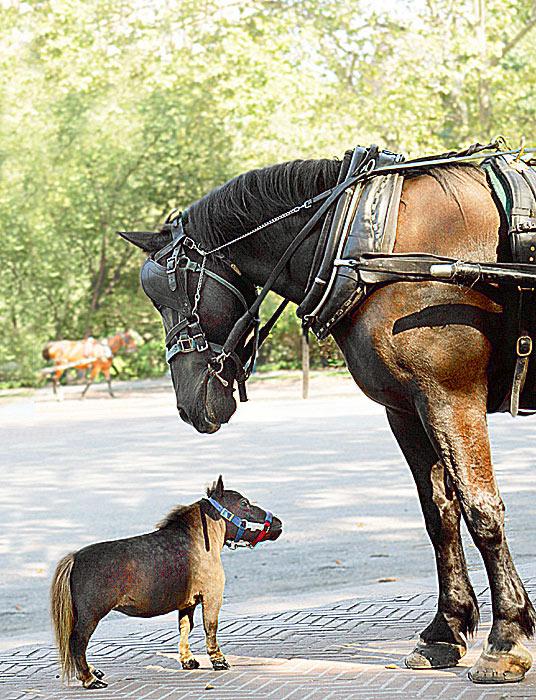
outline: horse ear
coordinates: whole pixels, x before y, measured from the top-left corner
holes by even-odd
[[[219,475],[218,480],[216,484],[216,495],[218,496],[222,496],[224,491],[224,487],[222,475]]]
[[[168,232],[138,232],[140,231],[128,232],[118,231],[117,233],[123,238],[148,253],[152,253],[158,251],[170,242],[171,238],[171,234]]]

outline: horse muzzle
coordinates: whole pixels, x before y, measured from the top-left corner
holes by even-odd
[[[214,422],[207,417],[197,415],[191,418],[185,409],[178,405],[177,406],[180,418],[185,422],[195,428],[196,431],[203,434],[212,434],[216,432],[220,429],[221,425],[220,423]]]
[[[274,541],[278,539],[282,533],[283,529],[281,520],[277,517],[273,516],[272,524],[268,533],[265,539],[269,540]]]

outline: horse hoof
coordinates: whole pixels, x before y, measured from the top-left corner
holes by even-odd
[[[199,662],[194,658],[192,658],[185,661],[181,662],[183,670],[194,670],[199,668],[200,666]]]
[[[442,642],[436,642],[430,643],[426,642],[421,639],[415,648],[404,660],[406,667],[415,670],[423,670],[447,668],[456,666],[460,660],[466,653],[466,648],[460,645]]]
[[[108,685],[107,683],[95,677],[93,677],[84,682],[83,685],[84,688],[90,690],[106,688]]]
[[[515,644],[509,652],[496,652],[486,643],[483,651],[476,663],[470,670],[468,675],[471,681],[476,684],[493,684],[516,683],[523,680],[527,671],[531,668],[532,662],[532,657],[529,651],[521,644]]]
[[[224,659],[220,659],[218,660],[212,661],[213,670],[218,671],[228,670],[231,668],[229,663]]]

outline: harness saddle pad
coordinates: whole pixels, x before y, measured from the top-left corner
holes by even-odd
[[[378,175],[357,183],[346,190],[337,205],[332,218],[328,241],[313,287],[297,312],[320,340],[324,338],[331,332],[334,325],[339,322],[364,295],[365,287],[360,281],[358,272],[352,263],[363,254],[372,252],[391,253],[395,242],[398,213],[403,181],[403,176],[398,173]],[[370,165],[371,170],[400,162],[403,156],[386,151],[379,151],[375,146],[368,149],[356,148],[347,174],[352,174],[360,167]]]
[[[482,164],[490,185],[495,192],[499,201],[508,224],[508,230],[513,262],[532,263],[536,261],[536,171],[526,163],[512,156],[500,156],[484,160]]]

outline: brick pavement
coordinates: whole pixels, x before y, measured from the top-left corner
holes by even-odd
[[[221,645],[232,666],[231,671],[214,673],[204,652],[203,635],[199,625],[191,634],[192,648],[201,663],[201,670],[187,672],[180,669],[176,651],[177,635],[175,628],[153,626],[148,631],[115,636],[96,634],[89,653],[90,660],[106,672],[109,687],[91,694],[111,700],[184,700],[269,698],[275,700],[334,700],[352,698],[367,700],[398,698],[462,698],[466,700],[496,700],[536,698],[536,670],[522,684],[503,686],[476,686],[467,681],[466,672],[478,654],[489,625],[489,596],[486,588],[478,590],[482,613],[481,628],[463,664],[455,669],[424,672],[411,671],[403,667],[402,657],[411,650],[414,637],[428,622],[435,608],[435,594],[402,595],[370,601],[354,599],[319,608],[235,617],[222,617],[219,635]],[[26,646],[0,653],[0,700],[54,700],[87,697],[87,691],[74,687],[67,688],[60,684],[55,650],[50,646]],[[529,594],[536,595],[536,578],[526,581]],[[530,643],[532,653],[536,655],[536,644]]]

